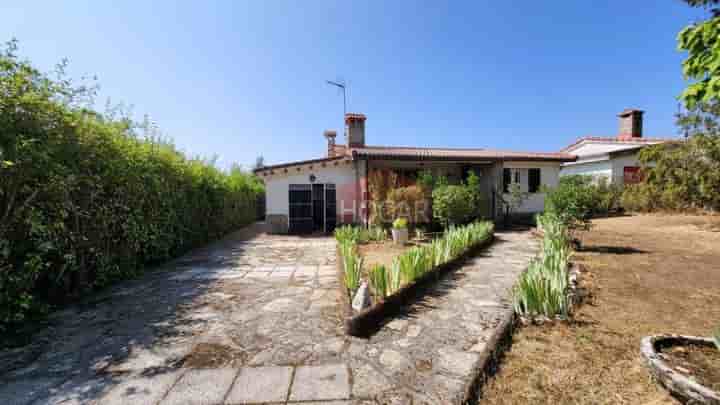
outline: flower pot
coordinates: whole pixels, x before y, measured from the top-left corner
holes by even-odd
[[[641,344],[641,353],[646,365],[655,379],[675,396],[689,403],[698,403],[714,405],[720,404],[720,393],[701,384],[684,373],[677,367],[673,368],[666,355],[662,351],[672,347],[680,347],[692,345],[715,348],[712,339],[692,336],[672,335],[656,335],[643,338]]]
[[[408,239],[408,228],[398,229],[393,228],[392,231],[392,235],[394,243],[400,244],[404,244],[407,243]]]

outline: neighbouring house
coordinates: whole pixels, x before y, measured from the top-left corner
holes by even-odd
[[[638,160],[638,152],[645,146],[672,141],[670,139],[652,138],[643,137],[643,111],[636,109],[626,109],[619,114],[619,134],[614,137],[583,137],[560,151],[564,153],[570,153],[577,156],[577,160],[562,163],[561,176],[570,175],[588,175],[593,177],[597,180],[604,178],[609,182],[618,185],[633,184],[641,181],[640,166]]]
[[[504,211],[497,194],[507,192],[510,182],[520,183],[522,190],[528,194],[516,213],[533,213],[542,211],[544,204],[543,186],[552,187],[557,186],[561,164],[575,161],[576,157],[568,152],[553,153],[521,152],[480,149],[427,148],[415,147],[371,146],[366,144],[366,115],[349,113],[345,117],[345,144],[336,144],[336,131],[325,131],[324,135],[327,141],[327,155],[322,158],[265,166],[254,171],[266,184],[266,219],[274,233],[288,233],[331,232],[337,224],[346,223],[368,224],[371,203],[375,203],[368,189],[368,178],[374,176],[392,176],[399,186],[413,185],[420,170],[430,170],[435,174],[447,176],[451,183],[460,183],[472,170],[479,176],[482,195],[486,196],[483,208],[485,217],[494,219],[500,217]]]

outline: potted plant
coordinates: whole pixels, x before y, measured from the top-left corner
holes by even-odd
[[[392,233],[393,241],[398,244],[403,244],[407,243],[408,239],[407,219],[403,218],[397,218],[392,225]]]

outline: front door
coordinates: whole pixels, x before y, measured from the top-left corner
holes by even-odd
[[[316,232],[333,232],[336,225],[336,192],[334,184],[290,184],[289,189],[289,233],[296,234],[306,234]]]

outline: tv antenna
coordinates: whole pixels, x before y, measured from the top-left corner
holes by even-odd
[[[343,117],[347,114],[347,110],[346,91],[346,85],[344,81],[334,81],[326,80],[326,83],[330,85],[334,86],[341,90],[342,90],[343,98],[343,110],[344,114]]]

